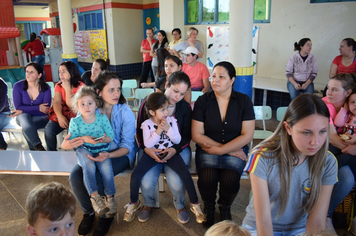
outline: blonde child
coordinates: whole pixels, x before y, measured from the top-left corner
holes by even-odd
[[[130,222],[133,220],[135,212],[141,208],[141,203],[138,199],[138,191],[143,177],[151,168],[160,163],[168,166],[176,172],[182,180],[187,190],[191,204],[190,210],[195,214],[197,223],[201,223],[206,221],[206,216],[202,213],[194,185],[190,173],[180,155],[174,155],[168,161],[163,160],[168,153],[164,150],[180,142],[181,138],[177,124],[177,120],[173,117],[168,117],[168,101],[165,94],[157,92],[149,95],[146,106],[148,113],[151,117],[141,124],[141,128],[143,132],[143,139],[145,147],[162,150],[156,154],[159,158],[154,159],[145,153],[139,161],[131,176],[130,189],[130,198],[131,202],[125,206],[127,208],[124,217],[124,221]]]
[[[107,159],[102,162],[96,162],[87,156],[94,158],[100,154],[98,153],[107,151],[110,147],[110,142],[114,139],[114,134],[110,122],[105,114],[96,113],[97,106],[101,106],[102,102],[92,88],[88,87],[81,87],[72,99],[73,110],[80,113],[77,117],[71,119],[68,132],[71,133],[70,139],[82,137],[84,144],[75,149],[78,160],[78,164],[82,167],[84,183],[91,198],[90,199],[94,209],[100,216],[106,213],[112,215],[116,214],[116,205],[114,199],[114,195],[116,192],[112,167],[110,159]],[[97,167],[102,177],[107,202],[99,196],[95,175],[96,169]]]
[[[50,183],[40,184],[33,189],[29,194],[26,201],[26,216],[28,224],[26,229],[31,236],[37,235],[39,236],[54,235],[54,233],[61,235],[75,236],[75,220],[74,220],[76,209],[76,200],[72,192],[61,184],[56,182],[52,182]]]
[[[245,229],[239,226],[234,222],[229,220],[225,220],[215,224],[207,230],[204,236],[251,236],[251,234]]]

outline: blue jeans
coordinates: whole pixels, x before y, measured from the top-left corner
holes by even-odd
[[[157,206],[155,196],[155,190],[160,173],[164,170],[167,180],[168,185],[171,190],[173,197],[173,201],[176,209],[180,209],[184,208],[185,204],[185,188],[181,180],[176,172],[166,165],[158,164],[149,170],[144,176],[141,182],[141,187],[144,204],[149,207],[153,207]],[[189,166],[191,161],[191,150],[187,147],[182,150],[179,154],[182,158],[187,167]],[[139,160],[143,154],[143,150],[139,149],[138,156]]]
[[[294,86],[291,82],[288,81],[287,83],[287,87],[289,91],[291,99],[292,100],[301,94],[299,93],[302,92],[305,94],[313,94],[314,92],[314,86],[313,82],[309,84],[309,86],[304,90],[296,90]]]
[[[44,63],[45,65],[45,56],[43,55],[38,55],[33,57],[32,56],[31,61],[39,64],[40,64],[41,68],[42,66],[43,72],[43,78],[45,78]]]
[[[49,119],[48,115],[40,116],[33,116],[27,113],[22,113],[16,117],[16,121],[18,125],[22,127],[22,131],[25,138],[28,144],[30,150],[35,150],[35,146],[42,143],[41,142],[37,130],[45,127],[48,123]]]
[[[47,151],[57,151],[57,138],[56,136],[64,130],[59,124],[58,122],[51,121],[50,120],[45,128],[45,139],[47,147]]]
[[[69,181],[73,192],[80,205],[82,210],[84,214],[89,214],[94,212],[90,199],[90,197],[85,186],[83,179],[83,173],[82,168],[77,164],[72,170],[69,177]],[[114,158],[110,159],[114,176],[124,171],[130,167],[129,163],[129,159],[126,155],[122,157]],[[96,170],[95,176],[96,182],[98,189],[99,194],[104,197],[104,187],[101,174]]]
[[[10,117],[5,116],[11,113],[10,111],[8,112],[4,112],[0,113],[0,148],[5,148],[7,145],[5,141],[1,132],[4,127],[8,124],[9,124],[12,118]]]
[[[298,229],[283,231],[273,231],[273,235],[276,236],[298,236],[305,235],[305,228],[301,228],[303,229]],[[242,227],[249,231],[249,232],[251,235],[252,236],[257,236],[257,229],[251,226],[244,224],[242,224]]]
[[[78,159],[79,165],[83,168],[83,173],[84,183],[90,196],[93,193],[98,191],[98,187],[96,183],[97,182],[95,176],[96,169],[98,169],[102,177],[102,180],[104,185],[104,189],[105,195],[110,196],[114,195],[116,193],[113,170],[111,164],[111,160],[107,159],[102,162],[97,162],[93,161],[86,156],[90,155],[94,157],[98,157],[98,154],[94,154],[88,151],[84,147],[80,147],[76,149],[76,154]]]

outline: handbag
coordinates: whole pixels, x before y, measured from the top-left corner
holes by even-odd
[[[72,111],[68,106],[64,105],[62,105],[62,113],[68,120],[69,122],[71,118],[76,117],[76,114],[72,112]],[[50,120],[56,122],[58,122],[58,118],[54,111],[53,106],[48,110],[49,118]]]

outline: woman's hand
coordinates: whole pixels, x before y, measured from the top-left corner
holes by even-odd
[[[294,86],[296,90],[301,90],[301,88],[302,88],[300,84],[296,83],[295,82]]]
[[[71,135],[71,131],[64,139],[61,145],[62,148],[65,149],[73,149],[78,147],[82,145],[83,145],[84,141],[83,141],[82,137],[72,138],[74,139],[69,140],[69,139]]]
[[[14,112],[13,110],[11,114],[8,114],[10,115],[8,116],[13,118],[21,114],[22,114],[22,110],[14,110]]]
[[[46,114],[47,114],[49,109],[48,105],[47,107],[48,103],[42,103],[44,104],[40,104],[39,107],[39,111]]]
[[[176,150],[174,148],[170,147],[171,148],[168,148],[161,152],[162,154],[167,153],[168,153],[166,157],[162,159],[162,162],[166,162],[172,157],[176,154]]]
[[[68,91],[69,92],[70,91],[71,93],[71,85],[69,80],[65,80],[63,81],[62,82],[62,86],[65,90],[67,92]]]
[[[67,118],[61,114],[62,115],[57,115],[58,121],[59,124],[61,128],[66,129],[68,128],[69,123]]]
[[[105,160],[110,158],[110,153],[106,152],[100,152],[102,153],[98,153],[100,154],[96,157],[95,158],[90,155],[87,155],[88,158],[96,162],[101,162],[105,161]]]
[[[222,155],[225,153],[221,153],[221,148],[218,146],[213,145],[206,143],[202,143],[204,144],[200,147],[207,153],[213,155]],[[223,144],[219,145],[222,146],[222,145]]]
[[[140,84],[142,88],[146,88],[147,87],[147,83],[144,83],[144,82]]]
[[[144,152],[152,158],[157,162],[162,163],[162,160],[158,157],[156,153],[159,153],[163,150],[151,148],[146,148],[145,147]]]
[[[227,154],[231,156],[237,157],[244,161],[247,161],[247,157],[244,151],[242,150],[244,149],[241,149],[237,151],[234,151]]]

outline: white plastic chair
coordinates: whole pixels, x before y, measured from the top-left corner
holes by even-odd
[[[142,99],[143,99],[150,94],[154,92],[154,89],[150,88],[139,88],[135,90],[134,99],[135,97],[135,105],[132,109],[135,113],[138,112],[140,104],[141,104]]]
[[[125,95],[123,94],[126,99],[126,100],[130,101],[128,100],[134,100],[135,98],[134,96],[135,90],[137,87],[137,80],[135,79],[129,79],[127,80],[123,80],[123,84],[122,87],[128,88],[130,89],[130,93],[129,95],[127,91],[124,91],[128,94]],[[125,90],[127,90],[126,88]]]
[[[273,134],[273,132],[271,131],[266,130],[265,120],[270,120],[272,117],[272,110],[270,106],[254,106],[255,118],[255,120],[262,120],[263,128],[263,130],[255,130],[254,132],[253,139],[251,142],[250,147],[252,147],[253,141],[255,139],[262,139],[262,140],[267,138]]]
[[[191,91],[191,102],[195,102],[198,98],[199,96],[203,95],[203,92],[199,91]]]
[[[280,121],[282,120],[288,107],[278,107],[276,112],[277,120]]]

